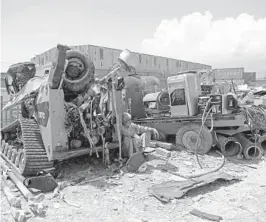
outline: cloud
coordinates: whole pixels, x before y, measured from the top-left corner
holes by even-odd
[[[199,13],[193,13],[183,17],[181,19],[165,20],[161,21],[155,32],[153,37],[149,39],[144,39],[142,43],[142,47],[145,53],[153,54],[204,63],[210,64],[214,67],[231,67],[242,66],[246,69],[259,70],[266,70],[266,17],[257,19],[250,15],[244,13],[234,18],[230,17],[220,20],[214,20],[212,14],[208,11],[203,14]]]

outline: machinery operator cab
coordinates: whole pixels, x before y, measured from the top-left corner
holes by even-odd
[[[199,77],[194,73],[185,73],[187,74],[183,74],[175,76],[170,77],[167,79],[168,93],[169,91],[170,106],[171,116],[192,116],[197,115],[197,105],[199,96],[201,93],[201,89]]]

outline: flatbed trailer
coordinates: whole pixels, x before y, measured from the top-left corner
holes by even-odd
[[[196,116],[187,116],[167,117],[145,118],[134,120],[134,123],[151,127],[155,128],[160,132],[164,133],[166,135],[175,135],[178,129],[185,124],[190,123],[202,124],[202,117],[203,116],[200,115]],[[228,128],[234,129],[234,132],[240,130],[239,128],[241,128],[241,130],[248,129],[249,129],[246,123],[246,117],[244,113],[236,113],[238,114],[217,115],[213,115],[213,121],[211,117],[207,118],[204,125],[209,128],[211,128],[212,126],[212,120],[213,122],[213,126],[214,129],[219,131],[220,133],[224,128],[225,132],[224,133],[229,135],[233,135],[230,129]]]
[[[176,136],[176,145],[184,147],[191,150],[194,150],[198,139],[200,144],[199,153],[203,154],[208,152],[217,142],[217,137],[216,133],[227,136],[232,136],[241,132],[250,131],[247,121],[245,113],[240,111],[238,113],[222,115],[220,114],[213,115],[212,117],[209,116],[204,123],[204,126],[202,126],[202,115],[192,116],[176,116],[149,118],[143,118],[134,120],[134,123],[155,128],[158,130],[162,138],[166,138],[170,136]]]

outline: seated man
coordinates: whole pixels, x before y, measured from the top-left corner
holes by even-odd
[[[129,158],[133,153],[138,152],[142,152],[143,150],[148,144],[151,139],[151,135],[155,140],[159,139],[159,135],[158,131],[154,128],[146,127],[132,123],[130,114],[125,112],[122,117],[122,127],[121,131],[122,137],[122,154],[124,158]]]

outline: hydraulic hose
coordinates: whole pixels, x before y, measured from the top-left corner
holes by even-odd
[[[207,103],[202,116],[202,123],[199,133],[197,137],[196,144],[196,158],[197,162],[201,169],[203,168],[199,160],[198,153],[199,146],[198,143],[199,138],[201,134],[201,132],[206,121],[209,114],[211,110],[210,108],[209,111],[208,111],[205,119],[204,120],[204,116],[208,107],[210,102],[211,102],[211,98],[210,98]]]

